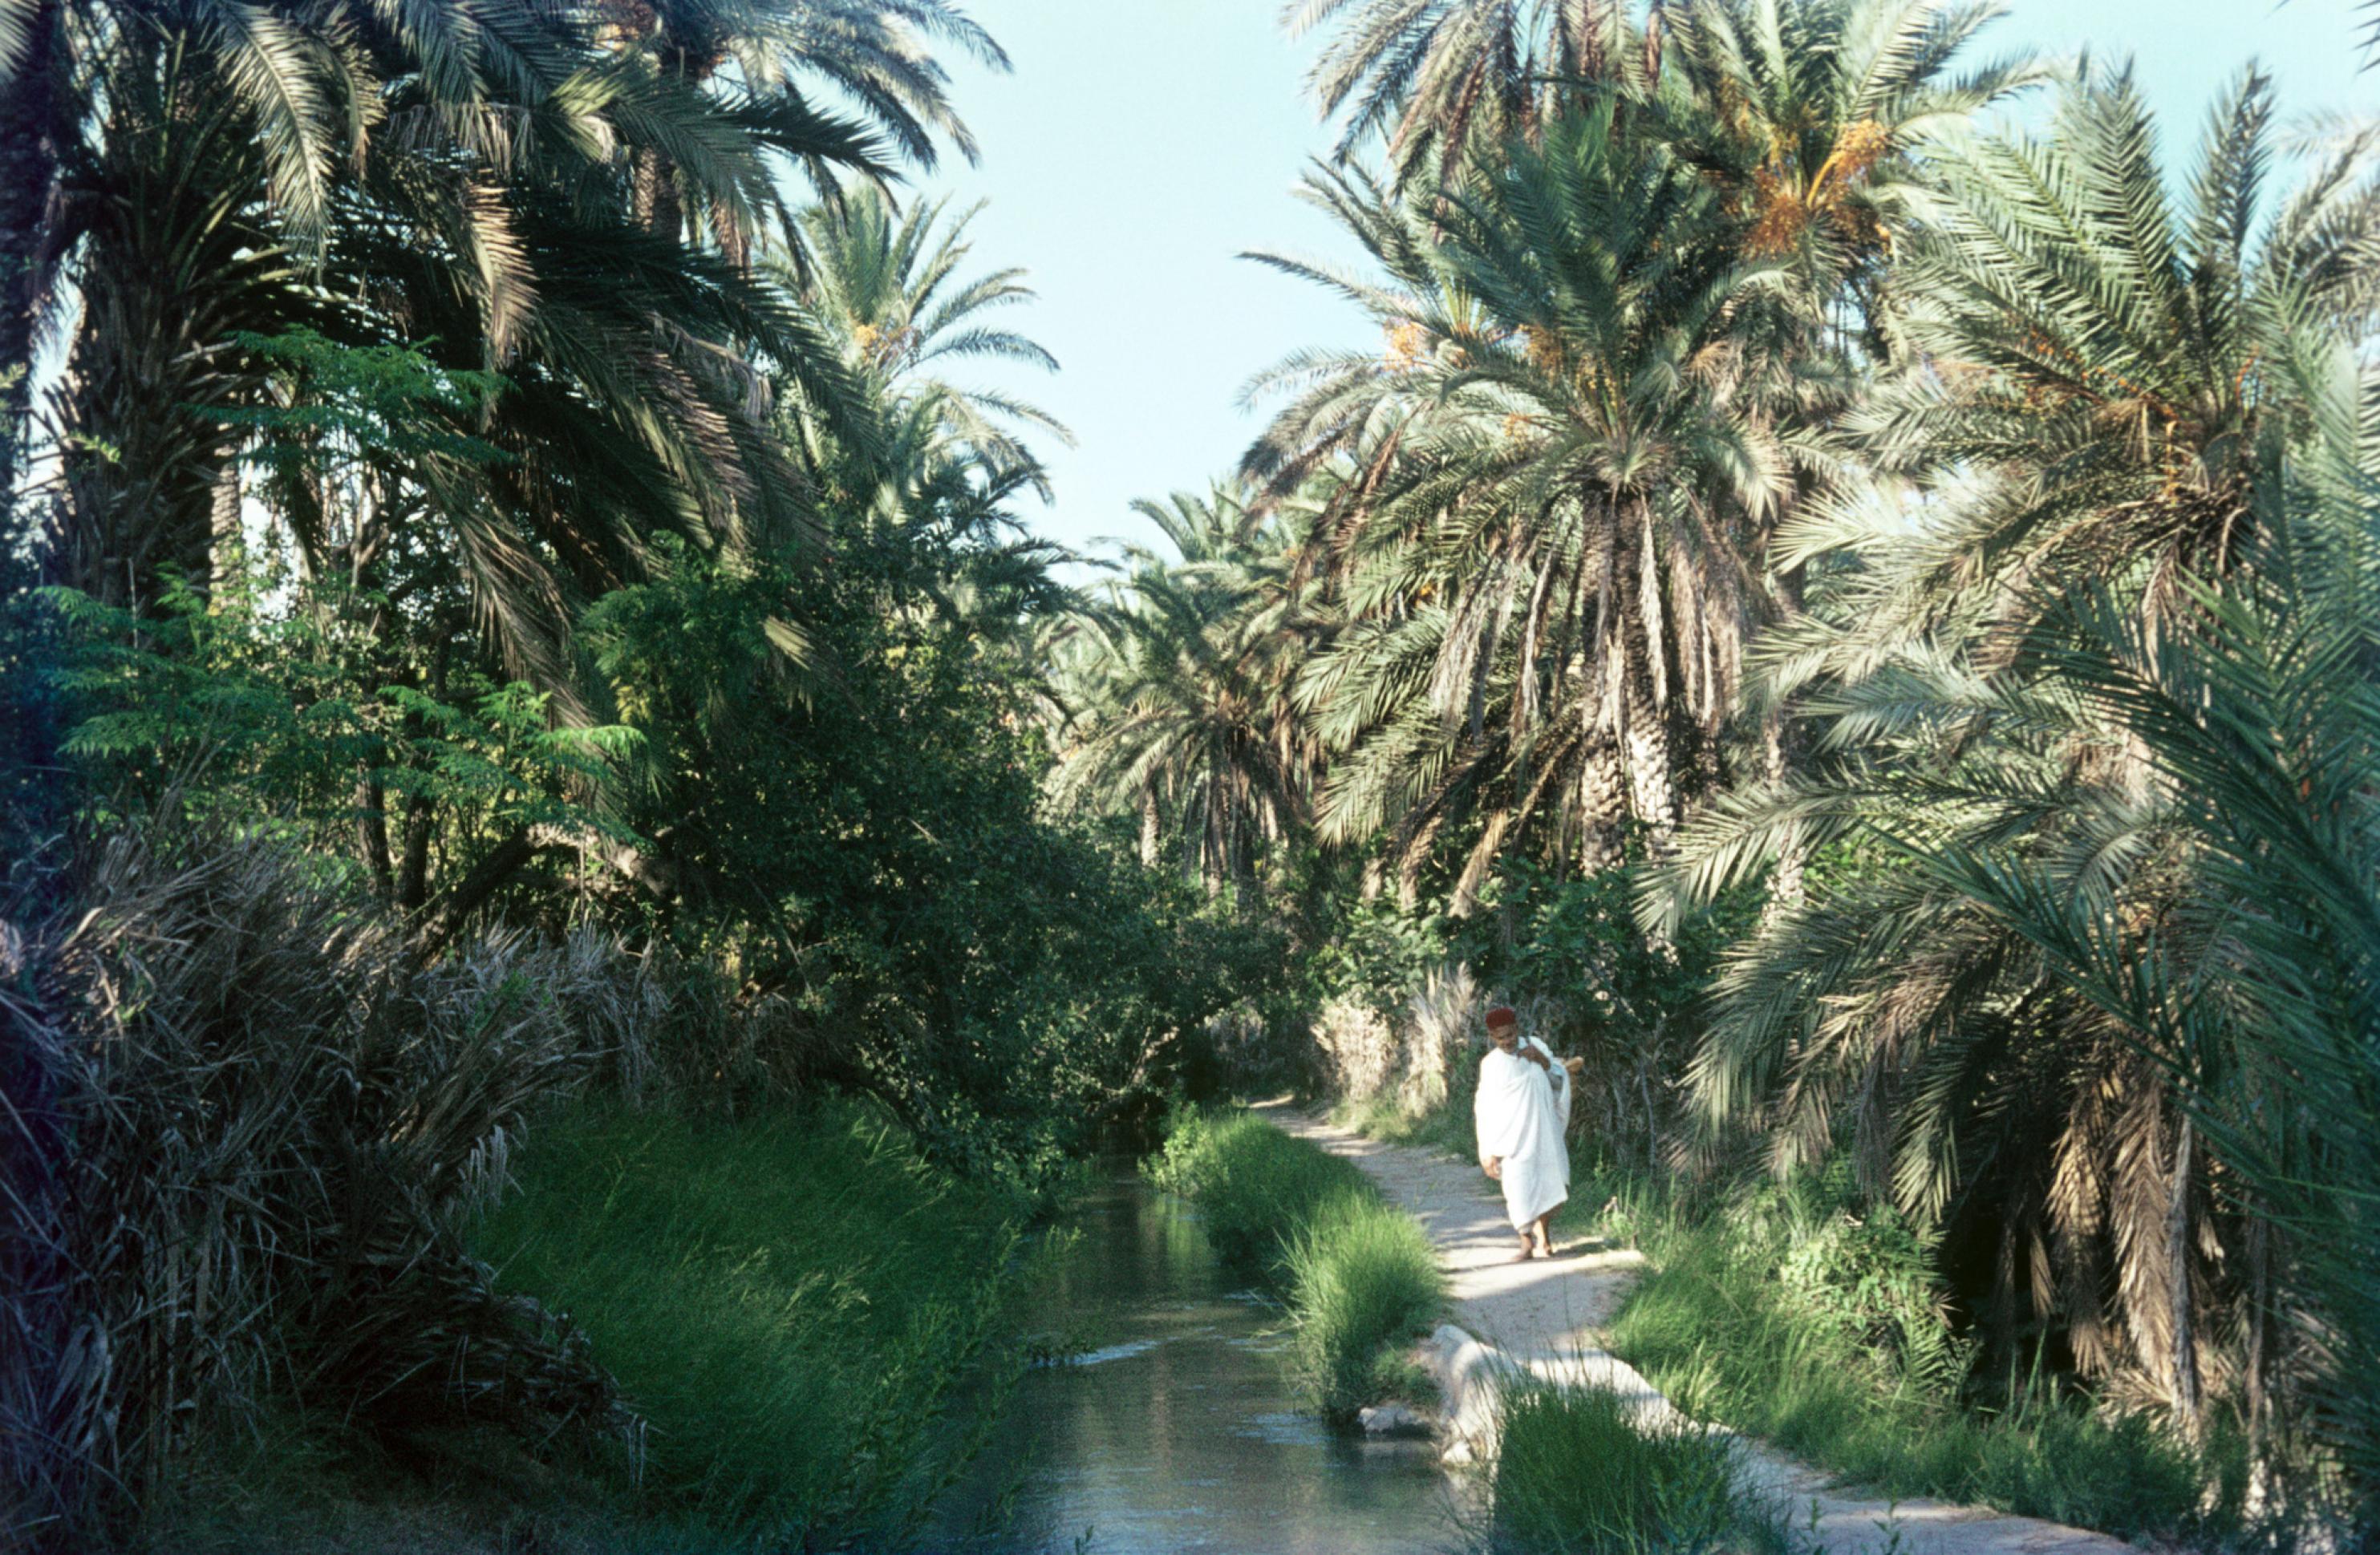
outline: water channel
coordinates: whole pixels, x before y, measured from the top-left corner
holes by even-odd
[[[1430,1442],[1366,1441],[1338,1435],[1296,1408],[1281,1362],[1279,1312],[1257,1300],[1220,1265],[1190,1207],[1131,1176],[1117,1176],[1082,1205],[1079,1241],[1041,1292],[1034,1325],[1075,1352],[1068,1362],[1037,1367],[1024,1378],[999,1450],[950,1500],[936,1549],[1100,1555],[1162,1555],[1198,1550],[1328,1555],[1415,1555],[1456,1547],[1449,1484]],[[1014,1491],[1014,1515],[995,1533],[966,1541],[960,1533],[1002,1488]]]

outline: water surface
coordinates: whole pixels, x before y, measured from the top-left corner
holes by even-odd
[[[1188,1205],[1121,1175],[1088,1198],[1078,1218],[1082,1240],[1044,1283],[1033,1326],[1075,1355],[1071,1364],[1038,1366],[1024,1378],[999,1445],[948,1506],[935,1548],[1143,1555],[1195,1550],[1366,1555],[1446,1550],[1453,1544],[1446,1480],[1431,1443],[1351,1440],[1297,1410],[1281,1367],[1280,1314],[1257,1301],[1220,1267]],[[960,1535],[1003,1486],[1015,1489],[1014,1516],[998,1533],[968,1542]]]

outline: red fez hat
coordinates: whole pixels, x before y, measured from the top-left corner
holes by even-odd
[[[1499,1005],[1489,1010],[1486,1016],[1486,1026],[1491,1030],[1504,1027],[1516,1026],[1518,1018],[1515,1011],[1509,1006]]]

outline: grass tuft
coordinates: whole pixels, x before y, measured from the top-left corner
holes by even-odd
[[[1499,1555],[1694,1555],[1725,1551],[1762,1555],[1790,1548],[1780,1518],[1745,1497],[1735,1483],[1733,1449],[1728,1439],[1701,1428],[1640,1431],[1627,1404],[1607,1389],[1535,1381],[1508,1387],[1500,1403],[1500,1448],[1485,1546]]]
[[[1241,1110],[1187,1111],[1178,1113],[1148,1173],[1159,1186],[1196,1200],[1209,1238],[1225,1259],[1281,1290],[1292,1322],[1292,1348],[1299,1387],[1310,1403],[1328,1417],[1343,1421],[1364,1405],[1411,1386],[1395,1364],[1394,1346],[1425,1333],[1445,1301],[1444,1276],[1419,1223],[1384,1201],[1358,1168]]]
[[[1380,1396],[1390,1379],[1381,1363],[1395,1342],[1425,1331],[1445,1302],[1444,1278],[1423,1230],[1409,1215],[1378,1200],[1336,1199],[1287,1240],[1283,1253],[1296,1372],[1303,1391],[1325,1415],[1343,1419]]]

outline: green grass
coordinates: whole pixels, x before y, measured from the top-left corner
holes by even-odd
[[[937,1415],[972,1374],[998,1322],[1024,1205],[1000,1190],[961,1183],[923,1164],[899,1129],[857,1106],[711,1124],[599,1108],[552,1121],[534,1134],[518,1169],[522,1189],[475,1230],[475,1249],[500,1269],[503,1288],[531,1293],[574,1318],[650,1426],[642,1495],[652,1510],[798,1546],[806,1536],[910,1527],[989,1428],[988,1415],[970,1437],[937,1426]]]
[[[1746,1498],[1736,1487],[1730,1443],[1704,1429],[1642,1433],[1619,1396],[1602,1388],[1536,1382],[1509,1387],[1500,1402],[1500,1450],[1495,1469],[1492,1509],[1480,1543],[1498,1555],[1779,1555],[1791,1547],[1780,1517]]]
[[[2237,1442],[2219,1439],[2202,1459],[2140,1415],[2109,1416],[2039,1387],[2017,1390],[2011,1403],[1993,1410],[1913,1384],[1886,1360],[1795,1312],[1774,1276],[1781,1250],[1776,1238],[1734,1222],[1724,1206],[1700,1219],[1640,1214],[1636,1233],[1653,1266],[1609,1327],[1609,1345],[1689,1413],[1760,1436],[1793,1454],[1894,1497],[1927,1496],[1990,1506],[2132,1537],[2218,1537],[2233,1526],[2243,1468]],[[2201,1506],[2209,1484],[2216,1488],[2212,1509]]]
[[[1294,1370],[1302,1393],[1324,1415],[1343,1421],[1363,1405],[1411,1387],[1395,1354],[1398,1344],[1425,1333],[1445,1304],[1444,1277],[1420,1224],[1382,1199],[1359,1169],[1242,1111],[1186,1111],[1177,1116],[1148,1173],[1159,1185],[1196,1201],[1208,1236],[1225,1259],[1265,1279],[1281,1292],[1290,1319]]]
[[[1765,1182],[1689,1206],[1641,1172],[1609,1173],[1588,1160],[1574,1160],[1572,1201],[1556,1224],[1557,1234],[1605,1234],[1640,1246],[1650,1265],[1609,1330],[1609,1345],[1691,1415],[1765,1439],[1801,1459],[1894,1497],[1933,1496],[2138,1537],[2221,1540],[2240,1527],[2246,1473],[2244,1441],[2226,1425],[2195,1452],[2144,1417],[2096,1412],[2075,1389],[2043,1382],[1993,1390],[1942,1381],[1938,1355],[1911,1356],[1908,1344],[1862,1334],[1793,1297],[1782,1277],[1815,1217],[1791,1205],[1792,1194]],[[1340,1120],[1379,1137],[1432,1145],[1466,1158],[1472,1148],[1467,1104],[1414,1120],[1383,1109],[1345,1109]],[[1862,1270],[1843,1270],[1846,1284],[1857,1284]]]
[[[1427,1329],[1445,1301],[1444,1278],[1421,1227],[1409,1215],[1376,1200],[1348,1198],[1332,1201],[1286,1241],[1283,1259],[1296,1372],[1305,1391],[1325,1415],[1342,1419],[1377,1400],[1402,1381],[1392,1347]]]

